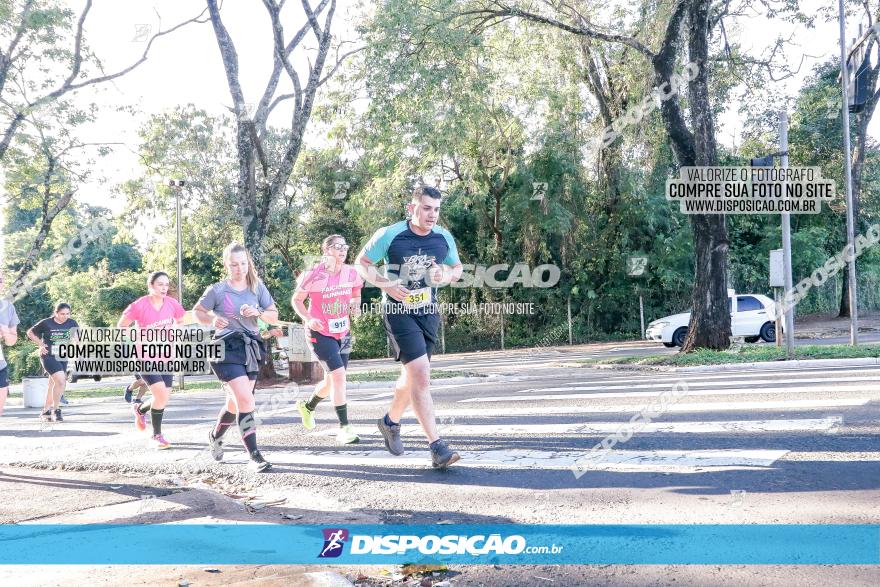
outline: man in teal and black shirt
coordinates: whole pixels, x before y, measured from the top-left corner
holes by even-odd
[[[356,265],[365,280],[383,290],[383,322],[394,348],[395,358],[402,363],[401,376],[395,387],[395,395],[388,412],[377,424],[391,454],[401,455],[404,451],[400,435],[400,419],[410,403],[429,441],[433,467],[444,468],[460,458],[438,435],[430,389],[430,360],[436,341],[440,321],[436,288],[458,280],[463,272],[453,236],[437,224],[442,196],[436,188],[420,187],[414,191],[409,207],[413,219],[379,229],[375,232],[358,256]],[[386,271],[384,277],[375,268],[378,262],[384,262]]]

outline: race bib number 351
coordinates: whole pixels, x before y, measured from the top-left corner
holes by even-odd
[[[423,307],[429,305],[431,302],[431,287],[425,287],[415,290],[411,290],[404,300],[405,307],[413,309]]]
[[[349,330],[349,317],[347,316],[336,318],[332,318],[328,320],[329,332],[333,334],[343,333]]]

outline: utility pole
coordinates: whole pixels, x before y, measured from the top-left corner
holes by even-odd
[[[180,193],[181,189],[185,184],[185,180],[172,180],[168,180],[168,185],[173,189],[176,199],[176,228],[177,250],[177,279],[178,301],[182,306],[184,302],[183,296],[184,292],[182,261],[182,242],[181,209]],[[182,391],[185,385],[184,380],[184,375],[182,372],[179,376],[179,386]]]
[[[782,230],[784,285],[785,291],[790,292],[793,288],[791,245],[790,214],[786,212],[781,214]],[[782,168],[788,168],[788,119],[787,110],[783,109],[779,114],[779,146]],[[786,354],[791,359],[794,354],[794,335],[793,314],[795,310],[791,307],[787,307],[784,318],[784,331],[786,346]]]
[[[838,0],[839,12],[840,45],[841,63],[842,113],[845,171],[846,201],[847,245],[850,252],[848,266],[850,321],[850,345],[857,345],[858,341],[857,306],[857,282],[854,250],[854,215],[852,187],[852,174],[849,111],[849,95],[847,65],[847,56],[845,36],[845,13],[843,0]]]

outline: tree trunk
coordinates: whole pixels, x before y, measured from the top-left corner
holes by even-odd
[[[50,206],[53,184],[58,163],[56,158],[48,149],[48,144],[44,142],[42,146],[47,159],[47,168],[44,174],[43,183],[43,198],[41,212],[40,228],[21,266],[11,287],[10,291],[20,291],[24,286],[27,277],[36,265],[44,243],[49,234],[52,225],[55,219],[72,201],[73,191],[68,189],[54,204]]]
[[[842,290],[838,318],[850,318],[849,288],[849,276],[848,265],[841,271],[842,277]]]
[[[695,277],[692,299],[693,307],[687,336],[682,347],[682,352],[689,352],[697,348],[726,349],[730,345],[731,327],[727,293],[729,245],[725,215],[695,215],[690,218],[694,233]],[[699,166],[714,166],[718,164],[714,126],[714,116],[708,90],[709,16],[710,0],[694,0],[688,8],[689,30],[688,50],[691,62],[698,65],[699,71],[687,88],[694,130],[695,164]]]
[[[665,100],[661,105],[661,115],[679,166],[717,166],[717,155],[714,131],[714,117],[708,91],[709,0],[693,0],[678,5],[670,19],[662,49],[653,59],[653,63],[657,85],[670,84],[676,62],[677,42],[681,25],[686,16],[688,23],[688,53],[691,62],[697,65],[698,71],[688,84],[688,99],[694,131],[690,132],[676,97]],[[690,219],[692,228],[695,262],[694,268],[693,309],[682,352],[689,352],[697,348],[726,349],[730,344],[731,327],[727,299],[727,271],[729,246],[725,215],[692,215]]]
[[[852,189],[854,237],[861,233],[860,220],[860,196],[866,151],[868,127],[878,101],[876,93],[866,104],[864,110],[856,115],[857,127],[855,139],[854,151],[852,159]],[[845,318],[850,318],[849,283],[848,269],[844,269],[844,273],[838,317]],[[872,79],[870,87],[875,85]]]

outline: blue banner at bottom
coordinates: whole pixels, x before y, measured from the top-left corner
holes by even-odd
[[[311,525],[103,525],[0,525],[0,564],[174,564],[178,565],[269,564],[388,564],[403,563],[500,564],[880,564],[880,525],[434,525],[354,525],[339,527]]]

